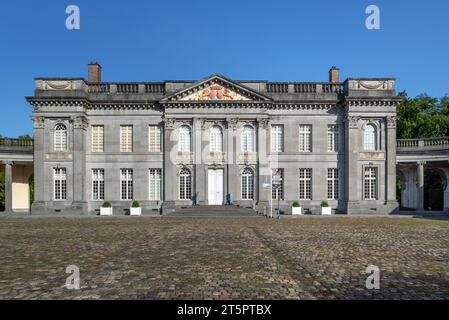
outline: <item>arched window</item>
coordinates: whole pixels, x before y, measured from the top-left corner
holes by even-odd
[[[183,152],[191,152],[191,131],[189,126],[181,126],[179,129],[178,149],[178,151]]]
[[[210,152],[223,152],[223,136],[222,129],[218,126],[213,126],[210,130],[210,142],[209,149],[210,147]]]
[[[191,198],[191,172],[188,168],[184,168],[180,171],[179,178],[179,199],[182,200],[190,200]]]
[[[254,131],[253,127],[247,125],[243,127],[241,138],[241,146],[242,152],[254,152]]]
[[[57,124],[55,127],[54,134],[54,150],[57,151],[66,151],[67,149],[67,129],[65,125],[61,124]]]
[[[377,136],[377,129],[375,125],[371,124],[367,124],[364,130],[364,150],[369,151],[375,151],[378,149]]]
[[[249,168],[245,168],[242,172],[241,179],[241,194],[242,200],[253,200],[254,198],[254,174],[253,170]]]

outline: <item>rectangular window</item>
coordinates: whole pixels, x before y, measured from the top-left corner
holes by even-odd
[[[331,200],[338,200],[339,198],[339,170],[337,169],[328,169],[328,176],[327,180],[328,188],[328,199]]]
[[[284,186],[283,188],[284,182],[284,178],[283,169],[273,169],[272,172],[272,199],[275,200],[283,200],[284,198],[284,193],[283,195]]]
[[[150,169],[149,172],[149,200],[152,201],[160,201],[161,199],[161,169]]]
[[[284,126],[282,125],[272,125],[271,128],[271,151],[274,152],[283,152],[284,150]]]
[[[150,124],[148,133],[149,137],[149,152],[161,152],[161,130],[160,126],[156,125],[151,125]]]
[[[104,126],[100,125],[96,125],[92,126],[92,152],[95,153],[100,153],[104,152]]]
[[[377,184],[378,174],[378,168],[374,167],[365,167],[364,172],[364,199],[367,200],[377,200],[377,190],[378,182]]]
[[[312,188],[312,169],[299,169],[299,199],[302,200],[311,200],[312,198],[312,194],[311,190]]]
[[[104,177],[104,169],[93,169],[92,172],[92,200],[96,201],[103,200],[104,200],[104,193],[105,188]]]
[[[300,125],[299,128],[299,151],[302,152],[311,152],[312,150],[312,126],[310,125]]]
[[[120,126],[120,152],[132,152],[133,150],[133,127],[129,125],[125,126]]]
[[[55,168],[54,171],[54,199],[55,201],[59,201],[66,200],[67,198],[67,183],[66,168]]]
[[[339,137],[338,126],[336,125],[328,125],[327,142],[328,140],[328,152],[338,152],[338,143]]]
[[[121,200],[133,200],[133,170],[131,169],[121,169],[121,175],[120,179],[121,185]]]

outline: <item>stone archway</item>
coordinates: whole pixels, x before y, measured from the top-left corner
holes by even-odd
[[[396,188],[397,192],[396,193],[398,202],[401,210],[407,207],[406,200],[405,202],[406,196],[407,181],[405,175],[402,171],[398,169],[397,172],[397,179]]]
[[[438,169],[430,168],[425,170],[424,185],[424,207],[426,211],[444,211],[444,195],[446,187],[446,181],[444,172]]]

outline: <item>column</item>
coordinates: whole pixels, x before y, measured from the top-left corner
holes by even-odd
[[[204,120],[197,118],[193,118],[193,130],[192,134],[193,138],[194,166],[193,179],[194,184],[193,195],[197,194],[197,202],[199,205],[203,205],[207,204],[206,177],[205,166],[202,158],[203,152],[202,135],[204,123]]]
[[[265,190],[263,187],[264,183],[271,183],[271,171],[268,157],[267,148],[267,131],[269,124],[269,119],[258,119],[257,143],[258,161],[258,182],[257,180],[258,207],[257,208],[260,213],[264,212],[264,208],[269,206],[271,194],[270,190]]]
[[[396,210],[400,204],[397,203],[396,186],[397,179],[396,158],[396,150],[397,146],[396,133],[396,117],[387,117],[386,154],[386,200],[388,205],[391,206],[391,210]]]
[[[418,162],[417,165],[417,210],[420,211],[424,211],[424,168],[425,162]]]
[[[73,149],[73,196],[72,209],[76,211],[80,214],[87,214],[88,211],[86,198],[86,179],[87,181],[86,172],[86,132],[88,125],[87,117],[79,116],[74,119]]]
[[[5,213],[13,213],[12,202],[12,167],[13,163],[8,161],[6,162],[5,163]]]
[[[345,188],[345,207],[347,214],[356,213],[360,204],[362,197],[362,174],[360,171],[358,163],[358,156],[361,145],[359,139],[360,130],[359,127],[359,117],[353,116],[348,116],[346,120],[346,131],[345,138],[346,142],[345,149],[346,153]]]
[[[234,118],[225,119],[227,123],[226,140],[226,159],[225,159],[227,167],[227,188],[226,192],[231,195],[231,201],[234,202],[238,199],[240,177],[239,176],[239,170],[237,162],[236,136],[236,131],[238,127],[238,119]]]
[[[164,159],[163,166],[163,172],[164,186],[163,197],[162,212],[163,214],[173,212],[175,208],[176,193],[177,187],[177,177],[176,166],[174,160],[176,156],[175,141],[173,135],[175,131],[175,119],[170,118],[166,118],[164,121],[164,139],[163,143],[164,147],[163,154]]]
[[[34,201],[31,210],[32,214],[37,214],[45,212],[45,195],[46,191],[45,170],[46,170],[45,163],[45,117],[34,117],[34,185]]]

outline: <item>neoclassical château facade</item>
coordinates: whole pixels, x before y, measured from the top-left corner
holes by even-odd
[[[281,206],[288,214],[293,201],[299,201],[304,209],[313,212],[319,210],[322,201],[327,201],[336,212],[350,214],[389,214],[397,209],[396,190],[396,108],[400,101],[395,92],[395,80],[388,78],[350,78],[340,83],[338,68],[331,68],[328,83],[285,83],[250,80],[238,82],[216,74],[198,81],[172,81],[145,83],[101,83],[101,65],[89,64],[88,78],[36,78],[34,96],[26,98],[34,108],[35,147],[34,156],[35,201],[32,207],[33,214],[46,213],[95,213],[105,200],[114,206],[114,214],[123,214],[133,200],[139,200],[144,214],[170,213],[196,202],[201,205],[222,205],[228,203],[253,208],[261,213],[269,207],[270,199],[280,199]],[[281,176],[279,188],[271,188],[273,174]]]

